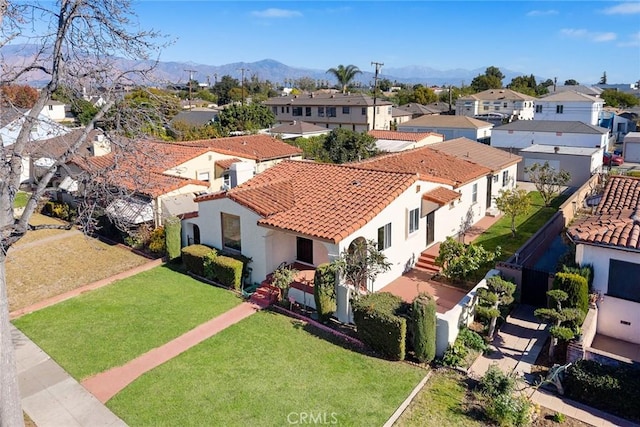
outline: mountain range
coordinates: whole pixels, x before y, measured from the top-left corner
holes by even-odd
[[[307,77],[317,80],[327,80],[334,82],[333,76],[324,70],[290,66],[273,59],[265,59],[254,62],[240,62],[221,65],[208,65],[189,62],[161,61],[156,64],[154,75],[158,84],[173,84],[186,83],[192,75],[195,80],[212,84],[226,74],[240,80],[243,68],[245,78],[256,76],[261,80],[266,80],[282,85],[285,81]],[[402,67],[382,67],[379,77],[403,83],[421,83],[425,85],[454,85],[469,84],[477,75],[484,74],[486,68],[440,70],[427,66],[413,65]],[[2,62],[8,65],[24,64],[33,58],[38,49],[35,45],[16,44],[3,46],[0,50]],[[150,61],[135,61],[123,58],[114,58],[118,68],[122,70],[148,66]],[[366,86],[373,84],[374,73],[363,68],[354,80]],[[519,72],[498,67],[505,76],[503,83],[508,84],[512,78],[524,74]],[[43,74],[31,73],[27,82],[36,86],[43,84]],[[546,79],[536,76],[539,81]]]

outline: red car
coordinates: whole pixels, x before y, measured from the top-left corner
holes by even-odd
[[[619,166],[623,164],[624,163],[624,159],[622,156],[607,152],[604,152],[603,157],[603,164],[606,166]]]

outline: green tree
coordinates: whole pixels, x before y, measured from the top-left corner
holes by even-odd
[[[335,128],[327,136],[324,142],[324,149],[329,159],[333,163],[345,163],[365,159],[373,156],[378,153],[375,143],[375,139],[366,133],[360,133],[342,128]]]
[[[620,108],[628,108],[637,106],[640,102],[639,98],[630,93],[621,92],[614,89],[605,89],[600,96],[605,102],[607,106],[615,107]]]
[[[230,91],[235,88],[240,89],[240,82],[236,79],[228,75],[224,75],[213,87],[211,90],[217,97],[219,105],[225,105],[233,101],[230,95]],[[239,100],[240,98],[236,99]]]
[[[574,79],[567,79],[569,80],[565,80],[564,85],[567,86],[575,86],[579,85],[579,82]]]
[[[470,275],[484,266],[493,261],[500,256],[501,248],[497,247],[493,253],[486,250],[480,245],[468,245],[458,241],[449,236],[440,246],[439,253],[435,260],[435,264],[442,267],[442,275],[456,281],[462,281],[467,280]]]
[[[479,92],[490,89],[497,89],[503,87],[502,82],[504,76],[502,72],[497,67],[491,66],[485,70],[485,73],[477,76],[473,79],[470,86],[472,87],[475,92]]]
[[[535,316],[552,324],[549,330],[552,340],[549,349],[549,359],[554,361],[555,350],[559,340],[569,340],[575,336],[573,323],[579,319],[581,315],[578,309],[572,308],[563,308],[561,303],[568,299],[567,293],[559,289],[547,291],[547,295],[554,304],[554,308],[539,308],[534,311]]]
[[[270,108],[262,104],[256,103],[242,105],[236,104],[227,105],[218,115],[218,120],[215,125],[221,135],[225,135],[233,131],[255,131],[272,126],[275,122],[275,117]]]
[[[511,218],[511,227],[512,237],[516,237],[516,227],[515,220],[518,215],[527,213],[531,204],[531,199],[526,190],[514,188],[505,190],[501,189],[498,196],[494,199],[499,210],[507,215]]]
[[[378,83],[378,87],[381,91],[386,92],[388,92],[394,84],[388,79],[386,78],[381,78]]]
[[[145,133],[163,139],[167,139],[166,129],[171,120],[181,109],[180,102],[178,98],[168,91],[160,89],[142,89],[137,89],[126,95],[120,105],[116,106],[116,110],[120,111],[127,110],[137,110],[144,112],[145,116],[143,120],[142,128]],[[139,118],[120,114],[116,114],[118,118],[114,124],[118,126],[123,126],[126,128],[134,128],[138,127]],[[117,113],[117,111],[111,111],[111,113]]]
[[[294,146],[302,149],[303,151],[304,158],[314,160],[317,162],[329,163],[330,161],[328,154],[323,147],[326,139],[326,135],[319,135],[306,138],[304,137],[299,137],[292,141],[288,140],[287,142]]]
[[[432,89],[422,86],[418,86],[420,87],[415,88],[411,97],[411,101],[409,102],[414,102],[425,105],[436,101],[438,98],[434,91]]]
[[[347,89],[349,85],[354,79],[356,75],[362,73],[357,66],[353,65],[349,65],[345,66],[341,64],[336,68],[331,68],[326,72],[333,75],[337,80],[339,84],[342,88],[342,93],[346,93]]]
[[[437,322],[436,313],[437,312],[435,300],[427,293],[420,293],[414,300],[412,304],[413,334],[414,342],[413,342],[416,358],[423,363],[429,363],[435,358],[436,350],[436,326]]]
[[[99,109],[89,102],[81,98],[73,101],[70,106],[71,111],[76,117],[76,119],[81,125],[86,126],[95,116],[98,113]]]
[[[181,121],[174,121],[168,130],[171,137],[176,141],[191,141],[195,140],[217,138],[221,136],[218,127],[213,124],[208,124],[200,126],[191,125]]]
[[[514,77],[511,81],[506,87],[510,89],[520,93],[526,94],[532,96],[536,96],[538,87],[535,77],[532,73],[531,75],[527,76],[520,76]]]
[[[385,254],[379,250],[377,244],[374,240],[357,239],[351,243],[350,247],[344,250],[337,259],[332,262],[333,267],[345,280],[349,284],[354,286],[359,289],[367,290],[368,284],[372,286],[379,274],[389,271],[392,265],[387,259]]]
[[[563,170],[557,171],[546,162],[542,165],[537,163],[525,168],[525,173],[529,174],[529,181],[533,183],[543,199],[546,207],[550,206],[553,199],[560,191],[561,187],[567,184],[571,177],[570,172]]]
[[[304,91],[310,92],[315,90],[316,88],[316,82],[313,78],[309,77],[301,77],[294,82],[295,86],[301,90]]]
[[[511,304],[514,300],[513,295],[516,288],[515,284],[504,279],[499,276],[493,276],[486,280],[487,288],[478,288],[477,295],[480,301],[476,311],[481,317],[488,318],[490,321],[488,331],[488,339],[492,341],[497,322],[497,318],[501,316],[500,307]]]
[[[336,310],[336,272],[334,266],[331,264],[326,263],[318,266],[316,269],[314,277],[314,299],[319,320],[324,323],[328,321]]]
[[[602,76],[599,81],[598,84],[607,84],[607,76],[606,71],[604,71]]]

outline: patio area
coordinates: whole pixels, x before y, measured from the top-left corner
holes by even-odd
[[[631,360],[637,363],[640,363],[640,344],[636,344],[611,337],[606,335],[596,334],[591,344],[591,348],[607,353]]]

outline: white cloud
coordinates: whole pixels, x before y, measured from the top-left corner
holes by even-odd
[[[534,10],[530,11],[525,15],[531,17],[546,16],[557,15],[559,12],[556,10],[551,9],[549,10]]]
[[[260,11],[253,11],[250,13],[254,16],[261,18],[290,18],[301,17],[302,13],[298,11],[292,10],[271,8]]]
[[[603,42],[612,41],[617,39],[617,34],[612,32],[591,32],[584,29],[563,29],[559,32],[564,36],[577,39],[585,39],[594,42]]]
[[[635,33],[631,34],[628,41],[621,42],[617,44],[617,46],[622,47],[640,47],[640,32]]]
[[[640,3],[636,2],[624,2],[608,8],[603,10],[603,13],[609,15],[619,14],[623,15],[636,14],[640,14]]]

